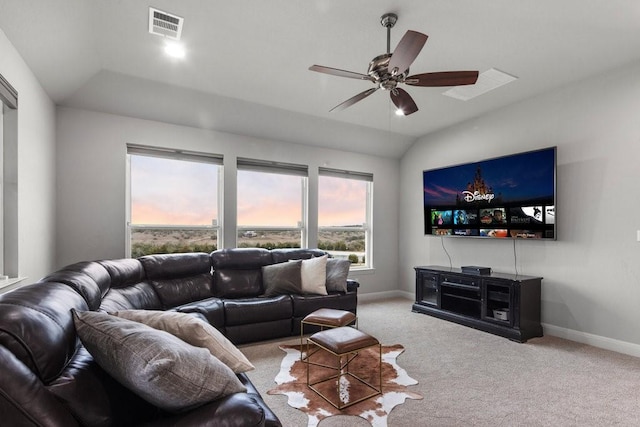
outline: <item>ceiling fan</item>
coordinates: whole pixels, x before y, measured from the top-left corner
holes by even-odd
[[[376,85],[352,97],[331,109],[330,111],[342,110],[364,99],[379,89],[390,91],[391,99],[402,115],[408,115],[418,111],[418,107],[410,95],[397,85],[404,84],[412,86],[433,87],[467,85],[475,84],[478,77],[478,71],[451,71],[437,72],[409,75],[409,68],[420,52],[427,40],[427,35],[411,30],[407,31],[398,44],[393,53],[390,52],[390,31],[397,21],[398,17],[395,13],[386,13],[381,18],[382,26],[387,28],[387,53],[375,57],[369,64],[367,74],[363,74],[319,65],[312,65],[309,70],[337,76],[370,81]]]

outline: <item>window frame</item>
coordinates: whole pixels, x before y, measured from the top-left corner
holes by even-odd
[[[2,111],[0,118],[2,122],[0,141],[0,241],[0,274],[10,279],[2,285],[6,287],[19,278],[19,241],[18,230],[19,226],[18,201],[19,184],[18,177],[18,92],[1,73],[0,76],[0,107]]]
[[[242,171],[251,171],[255,172],[297,176],[301,178],[301,217],[296,227],[286,226],[269,226],[247,225],[240,225],[237,216],[237,208],[239,188],[236,181],[236,247],[240,247],[239,237],[241,233],[248,232],[255,230],[264,230],[280,232],[292,231],[300,233],[300,247],[304,248],[308,246],[309,237],[308,226],[308,201],[309,185],[308,166],[299,164],[262,160],[238,157],[236,161],[236,174]]]
[[[370,270],[374,269],[373,244],[373,182],[374,184],[373,174],[360,172],[320,167],[318,170],[318,199],[320,199],[320,181],[323,176],[345,179],[357,180],[366,182],[365,221],[361,226],[321,226],[319,217],[320,213],[320,206],[318,201],[318,224],[317,233],[318,243],[321,231],[336,232],[347,231],[363,231],[365,236],[365,249],[364,254],[365,260],[364,265],[358,265],[350,267],[350,271],[355,271]]]
[[[224,243],[223,224],[223,218],[224,184],[223,180],[224,174],[223,156],[216,154],[177,149],[154,147],[128,143],[126,159],[126,199],[125,208],[126,212],[125,231],[125,253],[127,257],[132,257],[132,233],[136,230],[158,230],[167,229],[181,231],[204,231],[209,230],[216,233],[218,248],[222,248]],[[213,164],[218,166],[217,176],[217,221],[210,225],[151,224],[132,224],[131,213],[131,173],[131,155],[153,157],[172,160]]]

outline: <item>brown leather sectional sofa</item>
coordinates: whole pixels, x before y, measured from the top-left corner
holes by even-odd
[[[317,295],[296,294],[263,296],[262,267],[295,259],[305,259],[326,254],[318,249],[267,250],[263,249],[223,249],[209,254],[201,253],[150,255],[135,259],[84,261],[66,267],[47,276],[39,281],[0,296],[0,415],[0,424],[14,426],[125,426],[138,425],[161,426],[203,426],[207,425],[276,426],[282,425],[244,373],[236,374],[247,389],[247,393],[236,393],[184,413],[168,413],[148,403],[120,384],[100,368],[83,346],[76,333],[71,310],[111,312],[130,309],[171,310],[193,314],[208,322],[237,344],[300,334],[300,320],[315,309],[324,307],[356,311],[358,283],[347,279],[346,291]]]

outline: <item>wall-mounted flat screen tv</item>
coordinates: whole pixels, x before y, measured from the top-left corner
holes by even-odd
[[[527,152],[465,164],[423,171],[424,225],[426,235],[501,238],[556,239],[555,201],[556,197],[556,147]]]

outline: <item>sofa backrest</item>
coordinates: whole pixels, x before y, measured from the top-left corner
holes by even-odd
[[[293,248],[291,249],[275,249],[271,250],[272,262],[277,263],[286,262],[290,260],[305,259],[310,259],[310,258],[323,256],[327,254],[326,252],[319,249],[305,249]]]
[[[147,280],[153,287],[159,297],[164,309],[172,308],[187,303],[202,300],[213,296],[213,279],[211,273],[211,259],[208,253],[182,253],[178,254],[149,255],[138,258],[145,271]]]
[[[160,299],[154,288],[147,280],[145,272],[141,262],[137,259],[126,259],[104,260],[98,261],[108,272],[111,279],[111,286],[108,292],[104,295],[99,309],[108,312],[130,309],[160,309],[162,306]]]
[[[41,279],[40,282],[51,282],[62,283],[70,286],[84,298],[87,303],[90,310],[97,310],[100,306],[102,299],[107,293],[111,286],[111,277],[106,268],[98,262],[88,261],[83,261],[65,267]]]
[[[217,250],[211,253],[213,272],[214,295],[221,298],[238,298],[259,296],[265,292],[262,281],[262,267],[268,265],[296,259],[306,259],[326,255],[324,251],[316,249],[277,249],[269,250],[261,248],[234,248]]]
[[[214,293],[216,297],[229,298],[254,297],[263,293],[262,278],[262,266],[268,265],[272,263],[271,253],[268,250],[259,248],[236,248],[232,249],[223,249],[212,252],[211,257],[213,269],[214,287]]]

